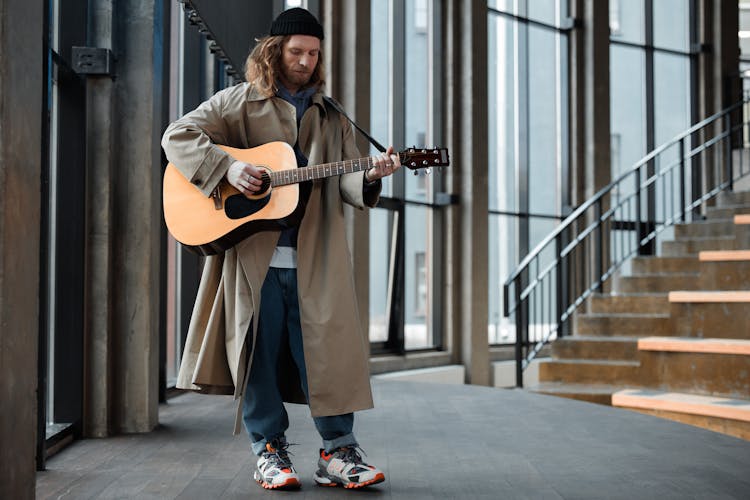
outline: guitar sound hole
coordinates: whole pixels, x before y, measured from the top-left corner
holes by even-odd
[[[267,192],[270,187],[271,183],[270,177],[268,171],[264,171],[261,177],[261,181],[262,183],[260,189],[257,193],[263,193]]]

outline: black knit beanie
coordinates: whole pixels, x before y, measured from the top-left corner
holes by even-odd
[[[292,8],[283,12],[273,21],[270,31],[270,35],[274,36],[279,35],[293,35],[297,34],[314,36],[322,40],[324,37],[322,25],[319,22],[310,12],[302,8]]]

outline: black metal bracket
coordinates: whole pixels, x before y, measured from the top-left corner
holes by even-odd
[[[111,49],[102,48],[73,46],[72,49],[72,55],[73,69],[75,73],[83,75],[100,76],[114,76],[114,57]]]
[[[460,198],[458,194],[455,194],[443,192],[436,192],[434,198],[434,205],[439,206],[443,206],[456,205],[460,203]]]

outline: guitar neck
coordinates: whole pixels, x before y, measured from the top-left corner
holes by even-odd
[[[374,166],[372,157],[367,157],[351,160],[347,160],[293,169],[276,171],[270,172],[269,176],[271,181],[271,186],[281,186],[319,179],[351,173],[369,169]]]

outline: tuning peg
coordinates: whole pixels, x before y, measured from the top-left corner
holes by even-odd
[[[425,175],[430,175],[431,171],[431,168],[429,167],[425,169]]]

